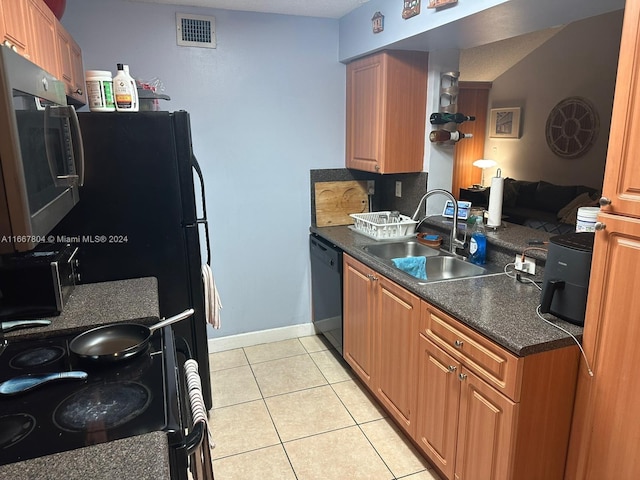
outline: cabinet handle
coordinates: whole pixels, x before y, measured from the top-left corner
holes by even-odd
[[[594,227],[596,231],[601,231],[606,229],[606,224],[601,222],[596,222],[594,226]]]
[[[612,201],[607,197],[601,197],[599,200],[599,205],[602,207],[606,206],[611,205]]]
[[[74,93],[78,95],[81,95],[82,97],[83,93],[82,89],[78,88],[79,89],[76,89]]]
[[[458,367],[451,365],[447,367],[449,368],[448,369],[449,373],[453,373],[454,372],[458,369],[456,368]]]
[[[366,276],[369,280],[373,281],[377,281],[378,279],[379,278],[372,274],[367,274]]]
[[[464,342],[460,340],[456,340],[455,342],[454,340],[454,346],[457,348],[462,348],[464,344]]]
[[[467,375],[462,373],[461,372],[458,376],[458,377],[460,381],[464,381],[467,377]]]
[[[376,164],[374,168],[375,168],[376,171],[379,171],[380,170],[380,166]]]

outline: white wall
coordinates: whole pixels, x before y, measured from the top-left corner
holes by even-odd
[[[614,91],[623,13],[619,11],[594,17],[568,25],[552,38],[494,81],[490,94],[489,108],[522,106],[521,129],[522,135],[520,139],[503,139],[487,138],[485,146],[485,158],[495,159],[502,170],[502,176],[531,181],[541,180],[568,185],[582,184],[601,189],[604,171]],[[545,127],[548,115],[558,102],[572,96],[584,97],[592,102],[599,114],[600,122],[600,132],[593,146],[584,156],[574,159],[564,159],[555,155],[548,147],[545,138]],[[487,171],[492,177],[495,171]]]
[[[333,20],[138,3],[119,0],[68,0],[62,22],[82,47],[85,69],[115,70],[117,62],[129,64],[133,76],[145,79],[160,77],[172,101],[161,104],[167,110],[186,110],[191,113],[193,145],[205,176],[214,274],[223,304],[221,331],[210,331],[210,336],[224,336],[310,322],[309,264],[307,236],[310,223],[309,169],[344,166],[344,142],[345,68],[337,59],[338,41],[338,20]],[[175,11],[216,16],[217,49],[177,47],[175,37]],[[153,182],[153,172],[149,172],[149,181]]]

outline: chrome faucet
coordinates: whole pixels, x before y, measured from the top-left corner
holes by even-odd
[[[426,217],[426,201],[428,197],[434,194],[442,194],[452,201],[454,210],[453,215],[453,225],[451,231],[450,237],[449,250],[452,254],[457,255],[456,248],[464,248],[464,241],[462,241],[457,238],[458,221],[458,205],[457,201],[450,191],[442,189],[434,189],[427,192],[420,200],[416,210],[412,217],[412,220],[416,220],[423,201],[425,202],[425,216],[416,227],[417,228]]]

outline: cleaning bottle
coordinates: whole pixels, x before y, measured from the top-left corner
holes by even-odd
[[[474,264],[481,265],[485,264],[486,260],[486,247],[487,243],[485,231],[482,218],[476,217],[473,227],[469,246],[470,254],[469,261]]]
[[[115,106],[117,111],[137,112],[139,110],[137,88],[135,81],[129,74],[129,65],[117,64],[118,71],[116,75],[113,79]]]

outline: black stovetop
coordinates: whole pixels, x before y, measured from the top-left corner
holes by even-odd
[[[42,385],[30,391],[10,396],[0,394],[0,465],[6,464],[150,432],[163,430],[173,432],[180,430],[179,415],[175,409],[177,387],[174,343],[170,326],[155,332],[149,347],[141,356],[124,361],[99,365],[76,357],[69,351],[68,344],[74,335],[52,337],[40,340],[9,343],[0,357],[0,382],[21,375],[81,370],[88,373],[88,380],[64,380]]]

